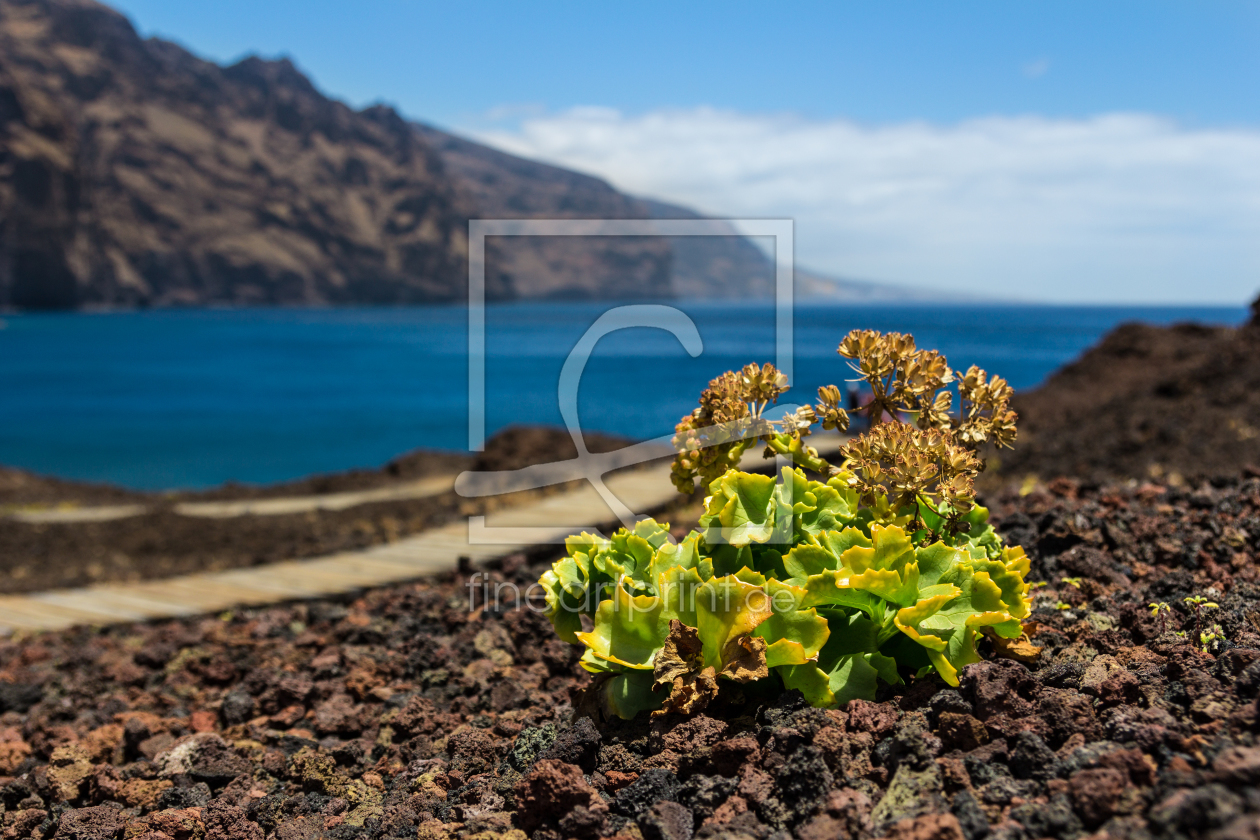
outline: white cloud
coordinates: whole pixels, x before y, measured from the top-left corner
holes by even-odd
[[[814,121],[783,115],[753,115],[703,108],[628,116],[608,108],[577,108],[564,113],[526,118],[516,128],[476,132],[480,139],[515,153],[601,175],[623,190],[691,206],[714,215],[791,218],[797,221],[797,259],[801,264],[839,275],[1049,300],[1112,301],[1243,302],[1260,289],[1260,130],[1187,129],[1160,117],[1117,113],[1084,120],[994,117],[947,126],[918,123],[866,127],[842,120]]]

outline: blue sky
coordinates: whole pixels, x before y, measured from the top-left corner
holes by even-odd
[[[517,152],[600,174],[625,190],[664,197],[720,215],[793,217],[798,223],[798,260],[828,273],[982,292],[1009,291],[1040,299],[1242,302],[1260,286],[1260,2],[1095,2],[723,4],[413,3],[396,0],[355,3],[279,0],[188,2],[128,0],[116,4],[143,32],[173,39],[206,57],[228,62],[249,53],[290,56],[325,92],[356,105],[385,100],[410,117],[467,133]]]

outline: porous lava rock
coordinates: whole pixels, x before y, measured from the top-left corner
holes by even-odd
[[[512,604],[469,606],[463,577],[389,587],[342,599],[238,610],[228,615],[85,629],[0,639],[0,685],[20,686],[21,703],[0,712],[0,838],[100,837],[154,840],[285,840],[296,837],[538,840],[889,837],[1031,840],[1042,837],[1247,838],[1260,823],[1257,688],[1260,684],[1260,584],[1255,563],[1260,535],[1260,479],[1237,479],[1186,487],[1140,483],[1094,486],[1072,482],[989,500],[1000,531],[1012,523],[1029,549],[1035,588],[1028,632],[1041,651],[1024,663],[1001,658],[987,639],[954,688],[932,674],[830,710],[810,708],[797,692],[723,695],[704,715],[605,720],[577,713],[588,678],[571,646],[556,645],[545,617]],[[540,568],[518,559],[488,572],[491,581],[528,585]],[[1088,546],[1096,576],[1070,575],[1063,555]],[[1196,594],[1218,605],[1198,613],[1185,599]],[[503,685],[512,684],[517,702],[501,704]]]

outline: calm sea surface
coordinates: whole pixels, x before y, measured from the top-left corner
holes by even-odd
[[[175,311],[98,314],[8,315],[0,332],[0,462],[44,473],[150,489],[207,487],[227,481],[270,482],[360,466],[376,466],[412,448],[467,449],[467,312],[459,307],[394,309]],[[1121,321],[1242,323],[1244,308],[1196,308],[867,305],[801,305],[795,314],[795,398],[810,399],[819,384],[839,383],[850,375],[834,349],[849,328],[912,331],[921,347],[939,348],[957,369],[977,364],[1023,388],[1034,387]],[[764,304],[682,303],[703,338],[703,354],[693,359],[670,333],[638,327],[602,339],[582,378],[579,405],[583,427],[645,439],[668,433],[711,377],[747,362],[774,359],[774,314]],[[610,304],[546,304],[497,305],[486,312],[486,432],[514,423],[560,424],[556,385],[563,361],[583,333]]]

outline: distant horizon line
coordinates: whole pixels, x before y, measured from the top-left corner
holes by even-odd
[[[821,305],[834,307],[951,308],[971,307],[1001,309],[1132,309],[1237,310],[1244,314],[1249,312],[1251,303],[1153,301],[1051,301],[996,299],[914,299],[908,300],[852,299],[811,296],[794,296],[793,305]],[[467,308],[467,302],[436,301],[428,303],[376,304],[368,303],[293,303],[255,304],[211,303],[199,305],[146,306],[126,307],[88,305],[73,309],[16,309],[0,307],[0,317],[55,316],[250,311],[263,312],[274,311],[395,310],[448,308],[454,310]],[[647,302],[687,305],[721,305],[751,307],[775,304],[772,297],[719,298],[683,297],[659,298],[626,297],[582,299],[529,298],[486,302],[488,308],[551,306],[599,307],[611,304],[635,304]]]

